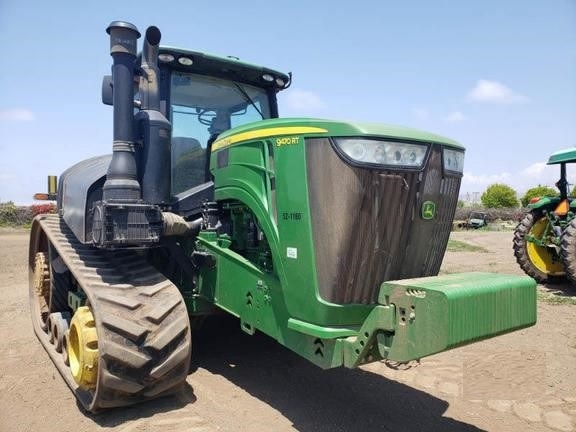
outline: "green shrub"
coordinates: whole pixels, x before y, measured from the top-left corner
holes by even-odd
[[[557,196],[560,194],[557,190],[547,186],[539,185],[529,189],[520,200],[523,207],[526,207],[532,198],[538,197],[551,196]]]
[[[30,206],[17,206],[11,201],[8,202],[0,203],[0,226],[10,226],[14,227],[19,226],[26,226],[31,224],[32,220],[36,215],[48,213],[56,213],[56,207],[54,203],[42,204],[38,204]]]
[[[481,196],[481,201],[484,206],[489,208],[518,207],[518,200],[516,191],[509,186],[504,184],[496,183],[489,186]]]

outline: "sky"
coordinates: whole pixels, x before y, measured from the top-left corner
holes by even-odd
[[[432,0],[307,1],[273,2],[268,1],[162,2],[103,0],[91,2],[72,1],[0,0],[0,40],[3,54],[0,61],[0,202],[31,203],[34,192],[46,192],[46,175],[59,173],[80,160],[112,151],[112,108],[101,103],[101,77],[110,73],[109,40],[105,30],[112,20],[125,20],[137,25],[142,34],[149,25],[157,25],[162,32],[162,44],[230,56],[294,74],[292,87],[278,95],[281,117],[301,116],[404,125],[451,137],[467,148],[461,198],[475,200],[491,183],[506,183],[521,193],[538,184],[553,186],[559,175],[558,168],[544,165],[552,152],[576,146],[576,0],[492,0],[474,1]],[[570,183],[576,183],[576,167],[568,171]]]

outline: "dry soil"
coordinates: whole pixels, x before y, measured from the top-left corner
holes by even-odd
[[[563,286],[564,294],[553,287],[539,286],[538,323],[534,327],[426,358],[405,368],[378,362],[356,370],[341,369],[322,371],[264,336],[243,334],[234,320],[212,320],[194,341],[192,368],[187,387],[180,394],[130,408],[118,409],[94,416],[83,413],[34,335],[28,309],[27,231],[3,229],[0,233],[0,336],[4,342],[0,344],[0,432],[42,431],[46,432],[119,431],[167,432],[174,431],[442,431],[576,431],[576,317],[575,292],[569,287]],[[453,232],[453,238],[486,248],[486,252],[447,252],[441,272],[482,271],[521,274],[511,253],[512,232]]]

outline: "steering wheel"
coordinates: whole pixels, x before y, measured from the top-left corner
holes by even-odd
[[[198,121],[202,124],[207,126],[211,126],[212,124],[212,119],[216,117],[217,115],[216,111],[211,109],[203,109],[198,112]]]

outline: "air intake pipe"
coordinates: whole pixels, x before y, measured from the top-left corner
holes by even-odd
[[[161,37],[160,29],[152,25],[146,31],[142,54],[139,90],[141,102],[140,110],[135,117],[139,136],[143,138],[143,151],[141,165],[141,172],[142,198],[146,202],[163,206],[167,205],[170,199],[171,129],[171,122],[161,113],[160,94],[160,73],[158,65],[158,48]]]
[[[133,122],[134,91],[133,87],[134,77],[134,70],[137,48],[137,40],[141,35],[133,24],[121,21],[114,21],[107,27],[107,32],[110,36],[110,53],[113,59],[112,73],[113,85],[113,152],[103,189],[103,201],[118,200],[127,201],[138,200],[142,197],[138,180],[137,165],[135,156]]]

